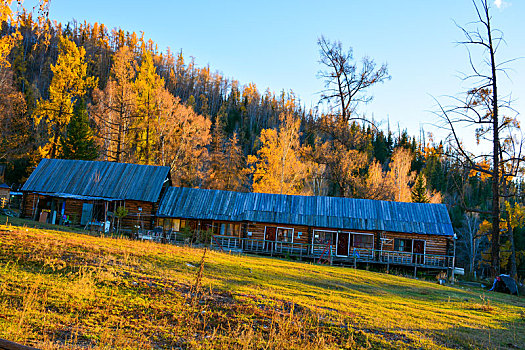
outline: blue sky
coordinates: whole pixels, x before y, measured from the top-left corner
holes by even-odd
[[[431,111],[437,110],[432,96],[444,101],[440,96],[453,95],[465,90],[467,86],[458,79],[459,73],[468,71],[468,61],[465,48],[454,43],[464,38],[454,21],[463,26],[476,18],[470,0],[442,0],[438,1],[418,0],[394,1],[390,0],[294,1],[216,1],[107,1],[95,0],[87,1],[51,0],[50,18],[63,22],[72,20],[104,23],[108,28],[119,27],[131,31],[142,32],[158,44],[160,49],[170,48],[174,51],[183,50],[185,56],[194,56],[199,67],[206,65],[245,84],[253,81],[262,92],[267,88],[273,91],[293,90],[307,107],[315,105],[324,84],[315,76],[320,67],[316,39],[322,35],[332,40],[341,41],[346,48],[353,47],[357,60],[366,54],[380,64],[384,62],[388,64],[392,79],[370,91],[374,96],[374,101],[360,110],[368,116],[385,123],[388,117],[392,129],[407,129],[413,135],[417,135],[421,126],[440,135],[433,123],[437,122]],[[500,61],[525,56],[525,1],[511,0],[504,2],[498,0],[500,7],[493,5],[493,24],[503,31],[507,44],[500,48]],[[516,99],[514,107],[525,114],[525,59],[512,63],[511,81],[504,79],[502,87]]]

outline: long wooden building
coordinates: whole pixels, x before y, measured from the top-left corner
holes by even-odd
[[[117,224],[119,220],[115,213],[119,207],[125,208],[128,214],[120,220],[121,227],[129,230],[135,227],[146,229],[151,229],[154,222],[158,202],[163,191],[171,186],[170,171],[168,167],[97,161],[66,160],[56,159],[42,159],[22,188],[23,200],[21,215],[25,217],[44,222],[55,224],[66,224],[88,226],[100,226],[106,231]]]
[[[453,256],[453,228],[445,205],[435,204],[406,203],[334,197],[281,195],[275,194],[249,193],[170,187],[162,197],[157,214],[157,226],[162,227],[167,236],[185,229],[207,231],[213,234],[211,243],[219,249],[285,256],[294,256],[306,259],[327,260],[344,264],[360,262],[417,266],[444,269],[452,267]]]
[[[211,242],[217,249],[242,251],[252,253],[286,256],[345,264],[360,262],[444,269],[453,267],[453,229],[446,207],[441,204],[421,204],[319,196],[296,196],[258,193],[245,193],[211,190],[171,187],[170,172],[168,167],[93,161],[43,159],[23,186],[22,216],[49,223],[79,225],[110,230],[119,221],[123,229],[150,230],[157,234],[162,231],[162,237],[168,240],[183,231],[205,232],[211,236]],[[116,220],[118,208],[126,208],[127,214],[122,219]]]

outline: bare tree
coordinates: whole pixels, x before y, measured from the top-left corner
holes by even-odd
[[[472,72],[464,76],[463,80],[471,83],[472,87],[461,97],[451,97],[453,102],[451,107],[445,107],[439,103],[439,112],[450,132],[449,139],[453,152],[465,167],[491,178],[492,192],[491,211],[485,211],[473,208],[466,208],[468,211],[482,213],[490,216],[492,221],[491,240],[491,273],[496,276],[500,271],[500,235],[501,199],[507,196],[502,191],[504,184],[520,173],[522,159],[523,137],[516,118],[510,116],[518,114],[511,108],[511,96],[503,96],[498,89],[499,74],[507,75],[506,66],[511,61],[497,62],[497,51],[500,44],[504,43],[503,34],[500,30],[493,28],[489,0],[472,0],[477,18],[472,29],[459,26],[466,39],[459,43],[467,47],[470,65]],[[476,140],[478,153],[469,151],[461,139],[458,131],[462,129],[462,136],[473,129]],[[474,62],[473,51],[476,48],[480,49],[481,63]],[[483,145],[488,143],[487,150],[483,153]]]
[[[478,248],[480,244],[480,239],[477,235],[480,224],[479,215],[476,213],[468,213],[464,216],[462,228],[460,232],[461,236],[460,240],[460,244],[463,244],[465,247],[465,252],[467,253],[469,269],[470,274],[475,272],[475,266],[476,258],[478,254]]]
[[[368,57],[364,57],[360,65],[354,61],[352,48],[345,52],[340,41],[332,42],[322,36],[318,40],[318,44],[320,52],[320,62],[323,66],[324,70],[319,70],[318,77],[324,80],[325,84],[325,89],[322,93],[320,102],[326,102],[329,104],[336,100],[335,105],[330,109],[337,109],[341,116],[342,120],[346,123],[350,120],[355,120],[364,119],[355,115],[356,109],[360,103],[367,103],[371,101],[373,97],[366,93],[367,89],[373,85],[381,83],[390,78],[386,63],[376,69],[376,63]]]

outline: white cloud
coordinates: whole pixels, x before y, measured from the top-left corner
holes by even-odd
[[[502,9],[509,6],[511,4],[503,0],[495,0],[494,3],[497,8]]]

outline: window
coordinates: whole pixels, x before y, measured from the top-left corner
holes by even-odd
[[[240,237],[241,235],[241,224],[233,224],[233,230],[232,228],[234,235],[235,236]]]
[[[374,236],[372,235],[358,234],[352,234],[352,247],[359,248],[373,249],[373,240]]]
[[[406,252],[411,252],[412,248],[412,243],[410,239],[405,239],[395,238],[394,241],[394,249],[395,251]]]
[[[241,230],[241,225],[237,223],[220,223],[219,229],[220,235],[241,237],[240,236]]]
[[[214,222],[213,221],[212,230],[213,235],[219,235],[220,233],[220,223]]]
[[[177,232],[179,232],[181,227],[181,220],[179,219],[163,218],[165,219],[159,219],[159,226],[162,226],[164,231],[168,231],[171,230]]]
[[[163,220],[163,230],[165,231],[169,231],[171,228],[171,222],[172,220],[168,218],[167,218]]]
[[[332,244],[332,241],[334,232],[332,231],[313,230],[313,244],[323,244],[327,245],[328,244]]]
[[[277,241],[286,242],[293,242],[293,234],[294,230],[291,228],[282,228],[278,227],[276,233],[276,239]]]
[[[180,231],[181,225],[181,220],[179,219],[173,219],[172,222],[172,227],[173,231],[177,231],[176,232]]]

